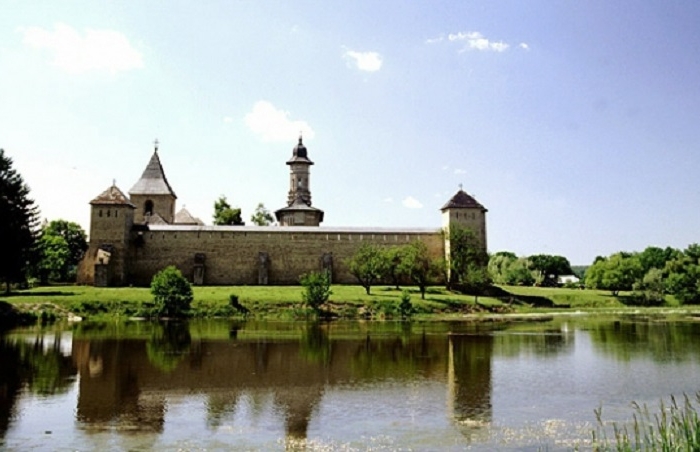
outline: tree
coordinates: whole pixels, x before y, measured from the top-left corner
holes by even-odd
[[[401,266],[404,250],[404,248],[399,246],[393,246],[383,250],[387,264],[387,268],[386,273],[387,277],[391,279],[396,289],[399,290],[400,281],[403,275],[403,270]]]
[[[573,274],[573,271],[567,258],[556,255],[539,254],[537,255],[533,255],[528,258],[532,264],[533,270],[538,271],[543,276],[543,280],[542,284],[548,286],[555,286],[557,283],[558,276]]]
[[[644,276],[642,280],[635,282],[633,288],[635,292],[635,297],[639,303],[646,306],[655,305],[662,305],[665,301],[665,291],[663,275],[663,270],[652,266]]]
[[[488,256],[481,242],[472,229],[454,223],[445,233],[446,233],[450,249],[448,263],[449,269],[448,287],[452,287],[455,284],[466,284],[469,275],[474,273],[474,269],[483,269],[487,274]]]
[[[42,234],[38,241],[38,250],[40,257],[37,266],[37,272],[41,283],[46,284],[51,280],[55,281],[60,280],[64,273],[70,254],[69,246],[65,239],[60,235]]]
[[[256,208],[251,218],[252,223],[258,226],[267,226],[273,223],[274,218],[268,209],[264,205],[263,203],[259,203]]]
[[[314,310],[318,314],[322,305],[327,302],[332,293],[331,289],[330,276],[326,270],[321,272],[312,272],[302,275],[300,279],[300,282],[304,289],[302,293],[302,298],[305,304]]]
[[[23,281],[29,268],[36,258],[35,245],[37,239],[38,221],[38,210],[33,201],[29,196],[30,190],[19,173],[13,167],[12,159],[5,155],[4,150],[0,149],[0,281],[4,282],[6,293],[10,293],[10,283]]]
[[[44,271],[39,273],[42,277],[42,282],[46,282],[44,278],[48,275],[52,280],[65,281],[73,279],[78,265],[88,247],[87,236],[81,226],[76,223],[63,220],[54,220],[44,226],[41,232],[41,236],[39,250],[40,254],[39,259],[39,267]],[[59,242],[55,240],[50,240],[50,238],[61,238],[65,244],[67,253],[62,254],[62,262],[57,261],[58,255],[56,251]],[[51,251],[51,255],[46,255],[46,251]],[[48,268],[50,275],[45,273]],[[48,259],[51,262],[43,262]]]
[[[696,244],[692,244],[677,257],[667,262],[663,272],[666,277],[665,287],[667,291],[675,297],[681,304],[696,304],[700,303],[700,247]]]
[[[643,276],[642,266],[637,255],[623,252],[619,252],[614,254],[607,258],[597,258],[593,265],[586,271],[586,285],[591,288],[597,289],[610,290],[614,296],[618,295],[621,290],[632,290],[634,283]]]
[[[231,225],[240,226],[244,225],[241,216],[241,208],[232,208],[224,195],[221,195],[214,204],[214,213],[213,217],[215,225]]]
[[[421,299],[425,299],[425,294],[427,286],[433,282],[435,277],[439,272],[436,262],[432,259],[425,243],[417,240],[403,247],[400,267],[401,273],[408,275],[411,279],[419,288],[421,295]]]
[[[371,244],[363,244],[350,259],[346,261],[350,273],[354,275],[365,290],[369,296],[371,286],[385,275],[389,266],[387,262],[386,255],[379,246]]]
[[[154,297],[155,305],[155,315],[159,317],[185,317],[189,312],[190,306],[193,299],[193,293],[190,283],[184,278],[179,269],[173,266],[169,266],[156,274],[153,278],[151,284],[151,292]]]

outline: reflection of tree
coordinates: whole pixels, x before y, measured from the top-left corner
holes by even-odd
[[[700,342],[696,341],[700,334],[700,324],[696,323],[657,321],[613,321],[609,322],[599,322],[589,327],[590,336],[595,347],[603,353],[614,356],[617,360],[628,361],[636,357],[649,357],[658,362],[677,362],[700,356]]]
[[[47,348],[44,344],[44,337],[39,335],[31,345],[22,341],[18,344],[20,352],[20,358],[27,369],[27,378],[30,390],[41,395],[52,395],[66,392],[70,383],[69,377],[75,374],[76,370],[72,364],[70,357],[63,356],[60,347],[60,336],[55,336]]]
[[[189,328],[187,323],[174,323],[168,322],[157,326],[154,330],[150,339],[147,343],[147,354],[149,362],[159,369],[164,372],[170,372],[174,370],[190,349],[191,339]]]
[[[331,343],[327,333],[319,322],[307,323],[303,330],[300,342],[300,354],[308,363],[315,363],[326,364],[330,361],[331,355]]]
[[[9,425],[9,421],[13,416],[14,408],[22,383],[23,366],[16,346],[3,338],[0,342],[0,362],[3,368],[0,372],[0,437],[4,437]]]
[[[531,353],[537,356],[547,357],[557,355],[565,351],[574,344],[568,339],[571,337],[559,330],[552,330],[550,331],[524,332],[509,332],[505,334],[500,334],[495,336],[495,352],[498,356],[511,357],[515,357],[520,355],[525,352]]]
[[[352,360],[352,372],[355,378],[368,378],[372,379],[387,378],[409,378],[424,370],[429,368],[441,359],[439,350],[444,346],[444,339],[424,335],[408,337],[404,334],[392,336],[388,338],[381,337],[373,338],[368,334],[361,346],[358,346]],[[435,344],[437,340],[441,344]]]

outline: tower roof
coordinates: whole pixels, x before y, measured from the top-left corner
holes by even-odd
[[[313,162],[308,158],[307,149],[303,143],[302,137],[300,136],[297,146],[294,147],[293,151],[293,155],[291,159],[287,161],[287,164],[290,165],[294,163],[305,163],[313,166]]]
[[[91,201],[90,202],[91,205],[125,205],[136,208],[130,201],[128,197],[114,184],[107,189]]]
[[[170,195],[177,199],[177,197],[168,182],[159,158],[158,152],[157,141],[153,154],[141,177],[133,187],[128,191],[132,195]]]
[[[487,211],[488,210],[473,197],[461,189],[439,210],[443,211],[448,209],[457,208],[466,208],[479,209],[483,211]]]

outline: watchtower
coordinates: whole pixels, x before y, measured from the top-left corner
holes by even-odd
[[[308,157],[307,148],[304,146],[301,135],[297,145],[293,150],[293,155],[286,163],[290,168],[290,188],[288,194],[287,206],[276,211],[275,215],[280,225],[285,226],[318,226],[323,220],[324,213],[322,210],[312,207],[310,185],[310,166],[314,164]]]
[[[487,209],[472,196],[463,191],[461,185],[459,191],[441,208],[443,221],[442,220],[443,228],[447,233],[452,225],[458,225],[472,230],[486,252],[487,248],[486,217]],[[445,247],[446,257],[449,260],[449,233],[446,239]]]
[[[158,150],[158,140],[154,141],[154,152],[141,177],[129,191],[131,201],[136,207],[134,218],[136,224],[148,223],[153,224],[173,224],[175,216],[175,204],[177,197],[169,184],[160,161]]]

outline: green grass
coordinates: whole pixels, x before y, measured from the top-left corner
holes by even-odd
[[[615,297],[607,291],[554,288],[502,286],[499,298],[477,297],[450,292],[442,287],[429,287],[423,301],[417,287],[408,287],[416,316],[437,319],[462,318],[465,314],[518,313],[542,313],[561,312],[566,308],[589,311],[621,311],[639,309],[626,306],[621,302],[627,294]],[[114,317],[147,317],[153,299],[149,288],[124,287],[120,288],[99,288],[88,286],[48,286],[15,292],[9,296],[0,296],[0,300],[13,306],[17,311],[38,313],[48,311],[58,317],[64,317],[69,311],[86,318]],[[241,304],[255,317],[283,318],[290,319],[309,316],[308,312],[302,303],[302,286],[195,286],[194,291],[193,313],[199,317],[230,317],[242,314],[230,307],[229,298],[232,294],[237,295]],[[401,298],[401,290],[386,286],[373,286],[369,296],[360,285],[333,285],[329,304],[330,309],[339,316],[349,318],[393,318]],[[678,306],[671,300],[669,307]],[[646,312],[652,312],[653,308],[644,308]]]

